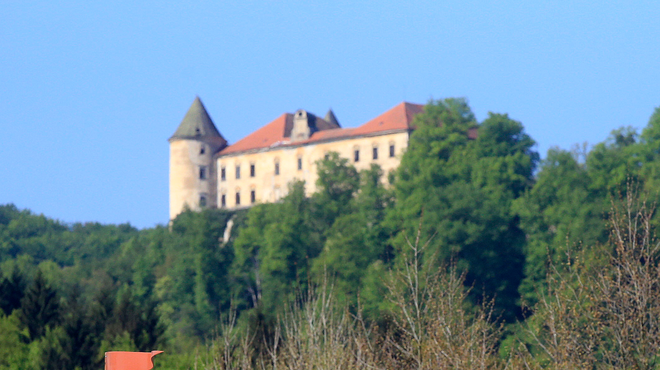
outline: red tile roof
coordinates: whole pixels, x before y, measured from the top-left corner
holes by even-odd
[[[414,115],[423,112],[423,105],[402,102],[379,116],[356,128],[332,128],[328,125],[323,125],[324,121],[316,117],[319,131],[314,132],[308,140],[291,143],[290,136],[292,121],[292,114],[285,113],[270,123],[219,152],[219,155],[223,155],[284,145],[298,145],[328,140],[378,134],[379,132],[409,130]]]
[[[414,116],[419,113],[423,112],[424,105],[422,105],[403,102],[393,108],[364,124],[356,129],[353,135],[365,135],[381,131],[409,129]]]
[[[221,155],[244,151],[269,147],[281,143],[283,144],[285,140],[285,133],[287,118],[290,114],[285,113],[273,121],[235,143],[227,147],[220,152]]]

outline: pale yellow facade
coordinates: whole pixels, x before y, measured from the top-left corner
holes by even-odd
[[[215,145],[195,140],[175,140],[170,143],[170,187],[169,191],[170,197],[170,219],[174,218],[186,208],[197,211],[204,207],[216,207],[216,177],[213,154],[217,149]]]
[[[397,168],[402,154],[408,144],[409,132],[407,131],[385,132],[370,136],[338,138],[328,142],[315,142],[296,146],[292,145],[265,149],[252,152],[230,154],[221,156],[216,159],[217,176],[217,206],[231,209],[248,206],[257,203],[276,202],[287,194],[288,184],[296,179],[305,181],[306,193],[310,195],[316,191],[317,170],[316,162],[324,158],[329,152],[337,152],[341,158],[346,158],[358,171],[370,168],[371,163],[379,165],[385,174]]]
[[[217,129],[200,99],[196,97],[174,134],[169,138],[170,148],[170,219],[173,219],[187,208],[196,211],[206,208],[219,208],[234,209],[248,207],[255,204],[276,202],[287,195],[289,184],[294,181],[304,181],[307,196],[316,192],[317,162],[333,152],[344,158],[359,171],[369,169],[372,164],[378,164],[383,171],[385,183],[388,174],[399,166],[400,160],[408,145],[413,116],[423,111],[422,105],[403,102],[357,128],[342,129],[331,109],[323,119],[301,109],[292,114],[286,113],[230,146]]]

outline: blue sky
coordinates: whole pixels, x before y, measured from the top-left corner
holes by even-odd
[[[404,100],[417,103],[448,97],[466,97],[480,121],[490,112],[506,113],[522,122],[543,156],[550,146],[569,148],[576,143],[604,141],[611,130],[625,125],[643,129],[655,107],[660,106],[660,3],[653,1],[391,1],[369,2],[329,1],[226,2],[216,1],[7,1],[0,12],[0,204],[10,203],[66,222],[95,221],[148,227],[168,222],[168,137],[173,133],[195,96],[199,95],[221,133],[232,143],[285,112],[302,108],[323,115],[331,106],[343,127],[358,126]]]

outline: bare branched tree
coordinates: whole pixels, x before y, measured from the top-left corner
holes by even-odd
[[[420,239],[421,225],[414,241],[406,240],[409,254],[404,253],[404,264],[402,269],[393,272],[389,286],[390,298],[397,310],[392,315],[397,331],[387,337],[394,354],[382,357],[389,359],[388,368],[423,369],[488,369],[500,367],[496,351],[496,347],[501,330],[491,323],[491,307],[487,305],[470,310],[468,304],[468,292],[464,286],[465,275],[458,274],[455,268],[433,268],[431,264],[424,264],[425,252],[428,242],[423,244]]]
[[[576,257],[567,254],[568,267],[560,272],[556,267],[547,280],[547,294],[543,295],[534,309],[534,316],[529,319],[529,333],[533,339],[531,351],[521,351],[516,361],[527,364],[529,368],[537,367],[563,369],[568,368],[596,368],[657,369],[660,365],[660,247],[653,234],[651,221],[655,208],[638,199],[636,189],[629,184],[624,200],[613,202],[610,217],[611,236],[609,245],[582,250]],[[584,261],[589,254],[602,256],[598,258],[589,257],[589,264]]]

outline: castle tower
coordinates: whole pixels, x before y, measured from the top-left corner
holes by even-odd
[[[217,130],[200,99],[197,96],[175,132],[169,139],[170,147],[170,219],[174,219],[186,206],[192,210],[199,210],[206,207],[217,207],[217,177],[215,165],[213,158],[215,153],[227,146],[227,142]]]

